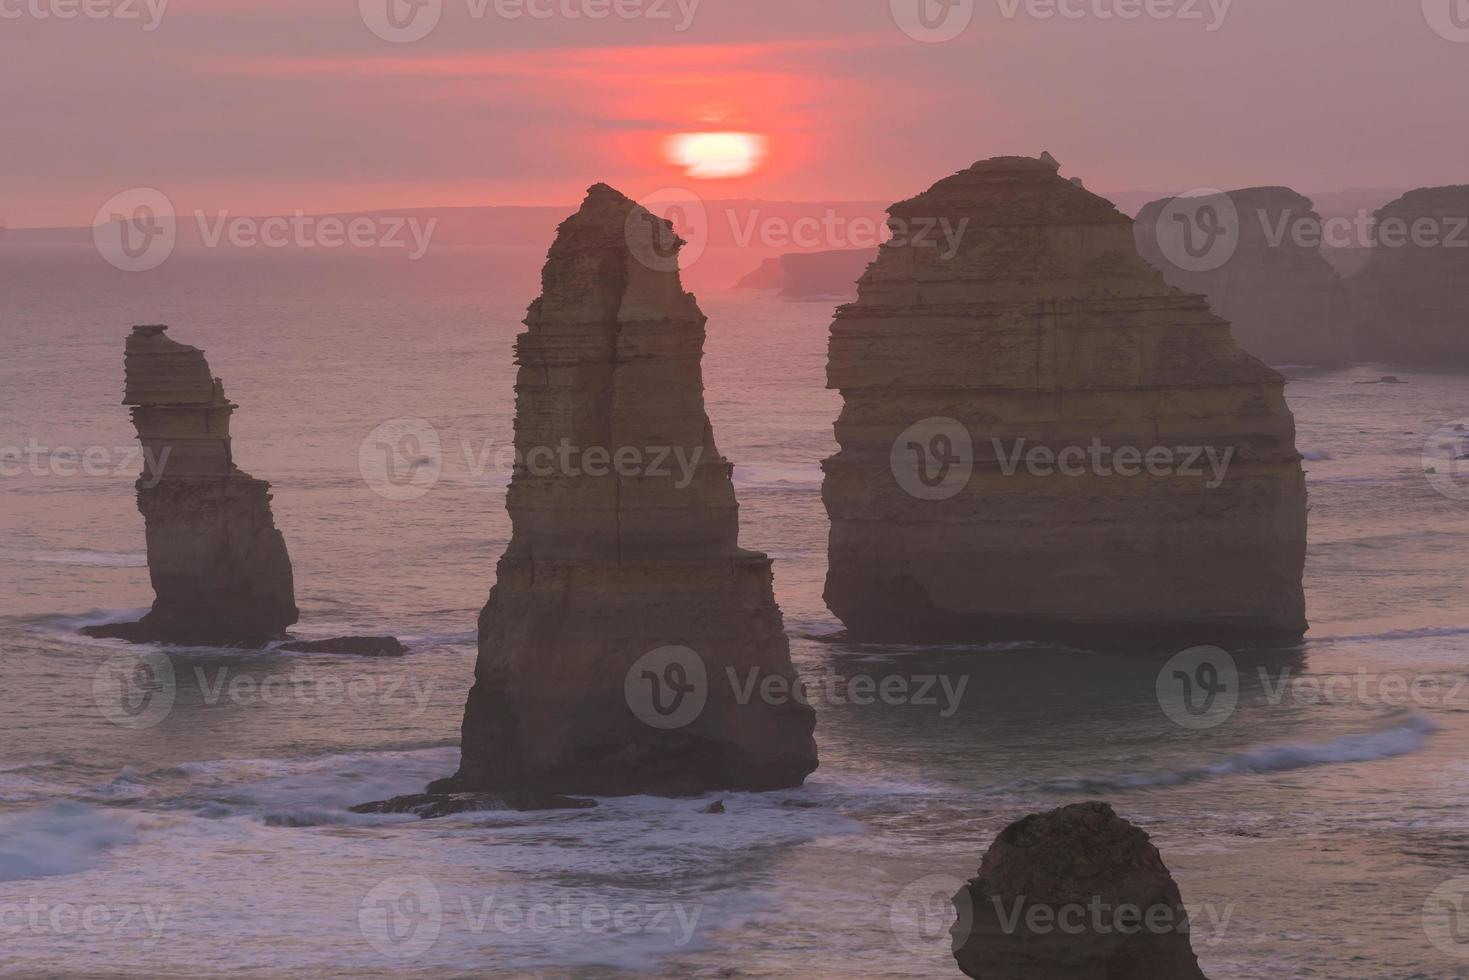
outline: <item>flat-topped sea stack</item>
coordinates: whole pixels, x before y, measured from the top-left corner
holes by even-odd
[[[1417,189],[1377,210],[1369,261],[1362,272],[1348,281],[1359,310],[1358,344],[1362,358],[1391,364],[1461,370],[1469,367],[1469,185]]]
[[[1026,817],[1001,832],[983,858],[979,873],[955,897],[954,955],[963,973],[977,980],[1206,980],[1192,949],[1190,920],[1179,889],[1148,834],[1120,817],[1105,803],[1084,803]]]
[[[432,791],[681,795],[717,789],[765,790],[799,785],[816,766],[812,710],[793,696],[763,697],[760,685],[789,691],[798,683],[773,590],[770,558],[740,548],[731,463],[718,453],[704,405],[701,367],[706,319],[680,283],[672,226],[606,185],[592,186],[580,210],[561,225],[544,269],[542,296],[532,304],[517,342],[516,467],[506,499],[514,530],[479,622],[479,660],[464,719],[461,769]],[[753,697],[740,694],[753,677]]]
[[[232,460],[229,421],[235,406],[225,396],[222,382],[211,374],[202,350],[173,341],[162,326],[135,326],[125,349],[125,400],[144,450],[144,470],[137,483],[137,504],[145,519],[148,566],[156,598],[150,612],[139,622],[86,628],[89,635],[141,642],[226,646],[259,646],[282,636],[297,619],[292,570],[285,543],[272,518],[270,485],[240,470]]]
[[[1204,298],[1173,289],[1137,253],[1130,220],[1108,202],[1060,176],[1050,157],[985,160],[889,210],[895,235],[860,281],[858,302],[839,308],[831,328],[828,383],[845,401],[835,429],[840,451],[825,462],[824,500],[832,522],[826,600],[853,638],[896,642],[1033,640],[1129,650],[1166,650],[1201,644],[1238,645],[1291,643],[1303,636],[1306,493],[1282,376],[1239,348]],[[943,235],[957,236],[957,248],[945,250]],[[936,228],[929,242],[912,230]]]
[[[1237,345],[1270,364],[1324,365],[1350,362],[1355,354],[1351,311],[1341,279],[1322,251],[1323,222],[1310,199],[1286,187],[1258,187],[1227,192],[1229,220],[1237,224],[1238,236],[1211,241],[1207,227],[1186,232],[1177,220],[1173,198],[1151,202],[1140,213],[1134,227],[1139,253],[1162,273],[1168,285],[1207,296],[1213,311],[1230,322]],[[1196,234],[1193,254],[1183,249],[1181,233]]]

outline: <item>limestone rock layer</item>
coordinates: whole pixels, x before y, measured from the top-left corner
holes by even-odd
[[[1376,211],[1373,244],[1366,269],[1348,281],[1359,312],[1358,345],[1363,358],[1387,363],[1443,369],[1469,368],[1469,185],[1416,189]]]
[[[737,547],[738,515],[729,462],[718,453],[704,407],[701,368],[706,319],[680,283],[672,227],[608,186],[598,184],[559,230],[543,273],[543,293],[529,309],[517,346],[515,442],[518,460],[506,501],[514,529],[479,623],[479,658],[464,721],[461,769],[438,790],[486,792],[529,790],[600,795],[701,792],[707,789],[766,789],[799,785],[816,764],[812,710],[795,698],[740,695],[749,677],[784,688],[796,683],[767,556]],[[650,711],[643,695],[663,708],[689,705],[665,719]]]
[[[157,597],[149,613],[138,623],[94,627],[87,632],[142,642],[257,646],[279,637],[298,619],[291,566],[283,537],[273,522],[268,482],[253,478],[233,464],[228,423],[235,406],[225,396],[222,381],[212,377],[202,350],[168,339],[163,326],[138,326],[128,338],[125,350],[125,398],[144,451],[145,468],[137,483],[138,506],[145,519],[149,573]]]
[[[1282,376],[1238,348],[1204,298],[1171,289],[1135,250],[1131,222],[1109,202],[1060,177],[1054,160],[1008,157],[984,161],[889,209],[894,228],[947,227],[959,246],[950,252],[911,233],[885,245],[860,282],[858,302],[839,308],[831,328],[828,381],[844,399],[835,432],[840,452],[824,462],[823,496],[831,521],[826,601],[853,637],[897,642],[1031,640],[1131,649],[1164,649],[1201,644],[1293,642],[1304,633],[1305,486]],[[1222,477],[1203,462],[1206,448],[1226,463]],[[1156,466],[1132,461],[1157,449]]]
[[[1179,889],[1147,834],[1116,814],[1106,803],[1085,803],[1026,817],[1000,833],[983,859],[979,872],[955,897],[954,955],[963,973],[978,980],[1205,980],[1191,946],[1189,917]]]
[[[1221,266],[1203,272],[1186,269],[1170,259],[1160,243],[1159,219],[1172,199],[1152,202],[1143,208],[1134,227],[1140,254],[1162,273],[1168,285],[1206,296],[1214,312],[1231,323],[1236,344],[1270,364],[1337,364],[1352,361],[1355,352],[1350,305],[1342,281],[1321,250],[1322,220],[1310,199],[1285,187],[1258,187],[1227,192],[1238,224],[1238,241]]]

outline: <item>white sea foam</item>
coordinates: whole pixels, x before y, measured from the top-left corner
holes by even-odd
[[[75,873],[93,867],[110,847],[133,840],[133,829],[115,815],[81,803],[63,802],[46,807],[0,816],[0,882]]]
[[[1042,783],[1038,788],[1044,791],[1065,793],[1115,791],[1170,786],[1243,774],[1285,772],[1317,766],[1375,761],[1412,754],[1422,749],[1430,735],[1440,729],[1433,721],[1419,713],[1404,716],[1399,724],[1370,733],[1343,736],[1325,743],[1267,746],[1231,755],[1210,764],[1168,771],[1079,777]]]

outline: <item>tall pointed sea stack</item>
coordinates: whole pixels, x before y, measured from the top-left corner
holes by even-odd
[[[282,636],[297,620],[292,571],[284,540],[273,521],[268,483],[251,477],[233,464],[228,422],[235,407],[225,396],[221,380],[212,377],[202,350],[170,340],[163,326],[137,326],[127,340],[125,398],[144,450],[144,470],[137,483],[137,503],[145,519],[148,565],[156,599],[150,612],[139,622],[87,628],[88,634],[134,641],[184,644],[258,646]]]
[[[1193,220],[1191,215],[1176,213],[1194,198],[1156,200],[1143,208],[1134,226],[1140,254],[1161,272],[1169,285],[1207,297],[1214,312],[1230,322],[1237,345],[1270,364],[1339,364],[1353,360],[1355,348],[1347,294],[1338,275],[1322,253],[1323,223],[1311,200],[1286,187],[1254,187],[1212,196],[1202,206],[1226,211],[1230,233],[1210,240],[1211,230],[1200,230],[1193,255],[1179,249],[1186,226],[1175,219]]]
[[[1416,189],[1376,211],[1370,260],[1363,272],[1348,281],[1360,309],[1359,346],[1363,357],[1388,363],[1442,369],[1469,369],[1469,185]]]
[[[435,789],[478,792],[535,791],[611,795],[798,786],[816,765],[812,710],[789,694],[796,680],[766,555],[740,549],[731,464],[718,454],[704,406],[701,366],[706,319],[680,282],[672,227],[605,184],[592,187],[580,210],[561,225],[543,271],[543,295],[530,306],[517,346],[516,467],[506,501],[514,530],[479,622],[479,660],[464,720],[461,771]]]
[[[985,160],[889,210],[894,235],[860,282],[858,302],[840,308],[831,329],[829,382],[845,399],[835,432],[841,450],[826,462],[823,495],[832,523],[826,600],[853,636],[881,640],[1037,640],[1131,649],[1299,640],[1305,628],[1302,576],[1305,544],[1305,487],[1281,376],[1233,344],[1228,323],[1211,313],[1204,298],[1174,290],[1137,254],[1130,221],[1109,202],[1062,178],[1050,157]]]

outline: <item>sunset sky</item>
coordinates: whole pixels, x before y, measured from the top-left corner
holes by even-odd
[[[393,44],[368,28],[386,0],[169,0],[157,19],[158,0],[88,0],[116,16],[62,20],[53,14],[74,0],[0,0],[0,83],[6,93],[0,163],[0,220],[11,227],[89,224],[102,201],[126,187],[157,187],[179,206],[266,213],[444,205],[574,203],[589,183],[603,179],[634,195],[695,183],[716,196],[798,200],[897,200],[982,157],[1049,150],[1094,190],[1176,190],[1269,183],[1316,191],[1465,182],[1469,140],[1462,102],[1469,70],[1469,11],[1450,18],[1456,0],[1235,0],[1217,24],[1221,0],[1147,0],[1195,10],[1188,18],[1101,18],[1130,0],[1061,0],[1083,16],[1038,18],[1046,0],[961,0],[951,9],[935,1],[929,14],[973,15],[955,39],[929,44],[908,36],[888,0],[417,0],[423,9],[395,0],[398,24],[430,12],[439,18],[423,39]],[[679,134],[752,133],[753,168],[680,158],[669,141]],[[640,16],[567,17],[600,7]],[[530,2],[550,17],[506,17]],[[742,153],[738,142],[695,153]]]

